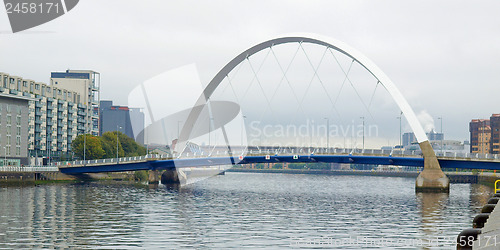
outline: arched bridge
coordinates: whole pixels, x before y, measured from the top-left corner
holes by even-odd
[[[184,121],[173,121],[177,126],[177,138],[171,148],[180,153],[181,157],[165,158],[151,158],[129,161],[125,159],[117,163],[111,159],[93,162],[75,162],[67,166],[60,166],[61,172],[66,173],[81,173],[104,172],[139,170],[156,170],[189,167],[244,164],[251,163],[282,162],[326,162],[388,165],[421,166],[425,167],[415,182],[417,191],[449,191],[449,181],[445,174],[441,171],[441,167],[460,168],[472,168],[495,169],[499,163],[497,159],[476,159],[456,156],[450,158],[443,156],[438,159],[415,113],[396,86],[379,67],[360,52],[344,43],[334,39],[314,34],[294,34],[273,38],[257,44],[242,52],[225,65],[206,86]],[[351,60],[351,66],[354,61],[370,74],[390,95],[407,121],[413,132],[420,147],[421,155],[407,154],[397,155],[391,152],[359,150],[352,149],[340,151],[334,150],[327,146],[328,150],[316,150],[289,152],[282,151],[271,153],[253,152],[247,148],[238,153],[234,149],[238,147],[231,141],[228,130],[224,124],[214,117],[215,109],[211,104],[213,94],[233,70],[240,64],[261,51],[269,49],[274,54],[273,48],[285,44],[298,44],[304,51],[303,44],[311,44],[325,47],[324,55],[328,51],[335,51],[345,56]],[[189,157],[186,151],[191,140],[200,136],[199,127],[208,128],[208,145],[210,145],[210,133],[212,128],[220,128],[228,150],[226,154],[218,156],[211,153],[207,156]],[[319,77],[317,72],[318,68],[313,66],[306,54],[306,57],[313,69],[315,77]],[[348,80],[349,71],[341,70],[345,75],[342,85]],[[287,70],[280,65],[280,70],[286,79]],[[250,65],[256,79],[258,70]],[[270,106],[270,101],[264,92],[265,102]],[[303,102],[292,92],[300,106]],[[207,119],[206,124],[200,125],[202,119]],[[242,128],[241,145],[243,145],[243,125]],[[326,92],[323,82],[319,81]],[[335,106],[334,102],[330,99],[331,105]],[[179,123],[184,123],[181,129]],[[263,86],[258,82],[260,89]]]

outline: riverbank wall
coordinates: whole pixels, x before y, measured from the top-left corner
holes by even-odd
[[[97,173],[93,174],[71,175],[64,174],[60,172],[56,171],[47,171],[45,172],[0,172],[0,185],[17,185],[15,184],[27,185],[40,183],[63,182],[72,182],[94,180],[129,180],[134,178],[134,173]]]

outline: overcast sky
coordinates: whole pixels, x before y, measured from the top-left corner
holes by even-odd
[[[491,113],[500,113],[500,1],[351,1],[214,1],[149,1],[107,1],[82,0],[75,8],[62,17],[45,24],[23,32],[12,34],[6,12],[0,10],[0,71],[42,82],[49,82],[50,72],[71,69],[91,69],[101,73],[102,83],[101,99],[112,99],[118,104],[127,105],[127,94],[138,84],[164,71],[196,62],[202,82],[206,83],[227,62],[243,50],[264,39],[286,33],[301,32],[317,33],[343,41],[362,52],[379,66],[396,84],[417,113],[426,111],[433,117],[443,116],[444,130],[448,139],[466,140],[469,136],[467,123],[473,118],[488,118]]]

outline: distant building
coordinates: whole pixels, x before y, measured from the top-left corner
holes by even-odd
[[[444,140],[444,134],[442,133],[435,132],[433,128],[429,133],[426,133],[429,140],[432,141],[439,141]]]
[[[404,133],[402,137],[403,137],[402,140],[403,147],[407,148],[413,144],[417,143],[417,140],[413,132],[406,132],[408,133]],[[433,130],[429,131],[431,132],[426,133],[427,137],[428,137],[429,141],[440,141],[444,140],[444,134],[442,133],[438,133]]]
[[[486,119],[474,119],[469,123],[470,139],[470,153],[490,153],[490,143],[491,133],[490,120]]]
[[[140,109],[136,108],[130,108],[126,106],[114,106],[112,101],[105,100],[100,102],[100,129],[99,134],[101,135],[106,132],[111,131],[119,131],[134,139],[140,144],[144,144],[143,136],[137,137],[139,136],[134,134],[133,126],[140,129],[135,131],[142,131],[144,127],[144,114]]]
[[[403,134],[402,143],[404,148],[405,147],[412,145],[410,144],[417,142],[416,138],[413,132],[408,132]]]
[[[454,140],[432,140],[434,141],[430,141],[431,145],[435,151],[440,151],[453,152],[464,152],[465,145],[463,142]]]
[[[490,153],[495,154],[499,154],[500,152],[500,114],[493,114],[490,118],[491,140],[490,138]]]

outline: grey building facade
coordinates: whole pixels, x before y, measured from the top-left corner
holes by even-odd
[[[135,108],[130,108],[126,106],[113,106],[113,101],[104,100],[100,102],[100,131],[100,135],[106,132],[111,131],[119,131],[134,139],[137,143],[144,144],[144,141],[142,137],[138,137],[138,135],[134,134],[134,128],[144,128],[144,116],[143,112],[139,109]],[[142,129],[137,130],[142,132]]]
[[[2,87],[0,87],[1,91],[0,96],[0,153],[2,160],[7,159],[19,159],[21,164],[26,165],[29,163],[28,156],[28,126],[27,126],[29,119],[28,111],[29,109],[29,103],[32,99],[28,97],[7,94],[3,93],[6,90]],[[1,165],[6,164],[3,160]]]

